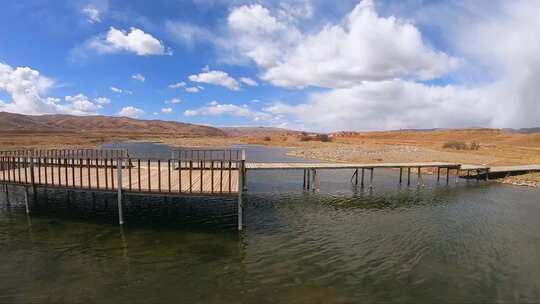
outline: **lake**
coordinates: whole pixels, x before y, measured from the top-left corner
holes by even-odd
[[[397,171],[376,169],[374,191],[358,189],[350,184],[352,171],[322,171],[321,176],[321,192],[302,192],[302,172],[279,171],[248,173],[248,193],[245,197],[245,232],[236,232],[236,200],[193,200],[162,198],[126,198],[128,208],[125,228],[116,224],[114,196],[99,196],[96,205],[90,207],[86,194],[51,191],[39,194],[39,199],[30,216],[26,216],[21,193],[10,193],[11,205],[6,205],[4,193],[0,193],[0,303],[52,302],[57,303],[302,303],[438,302],[442,303],[485,302],[540,302],[540,189],[504,185],[494,182],[463,181],[437,184],[433,177],[425,176],[425,187],[399,187]],[[248,159],[259,161],[306,161],[284,155],[287,149],[246,146]],[[147,143],[127,143],[107,147],[128,147],[133,156],[161,153],[164,158],[170,155],[169,146]]]

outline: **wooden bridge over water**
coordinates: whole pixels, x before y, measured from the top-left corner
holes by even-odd
[[[166,159],[130,157],[127,150],[102,150],[82,149],[78,150],[25,150],[0,152],[0,180],[7,195],[7,185],[19,185],[25,188],[26,211],[30,212],[28,200],[30,188],[35,197],[37,188],[55,188],[84,191],[117,193],[119,220],[120,225],[124,223],[122,201],[124,194],[143,195],[154,195],[238,197],[238,229],[242,230],[243,210],[242,194],[245,190],[248,171],[267,170],[303,170],[303,190],[318,190],[320,186],[319,170],[353,170],[351,181],[356,185],[373,187],[374,169],[399,169],[399,183],[411,184],[411,174],[417,174],[417,184],[423,183],[422,174],[423,169],[435,170],[438,182],[443,178],[449,183],[452,169],[455,177],[467,177],[488,179],[491,174],[504,174],[540,171],[540,165],[522,166],[491,167],[439,162],[401,163],[281,163],[246,162],[245,150],[233,149],[185,149],[173,151],[171,157]]]

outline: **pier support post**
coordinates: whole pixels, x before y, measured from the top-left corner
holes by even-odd
[[[365,173],[365,168],[362,168],[361,171],[361,186],[363,189],[364,185]]]
[[[28,187],[26,186],[24,187],[25,191],[24,195],[25,203],[26,213],[29,214],[30,212],[29,202],[29,198]]]
[[[244,149],[242,149],[241,154],[241,165],[242,169],[241,171],[243,175],[242,180],[243,178],[243,184],[242,191],[247,191],[247,172],[245,164],[246,160],[246,153]]]
[[[303,172],[303,188],[305,191],[306,187],[306,179],[307,175],[306,173],[306,169],[304,169]]]
[[[358,174],[359,172],[358,167],[355,171],[355,184],[357,187],[358,183]]]
[[[407,169],[407,185],[410,186],[411,176],[411,169],[409,166]]]
[[[417,186],[422,186],[423,184],[423,180],[421,172],[421,167],[418,167],[418,171]]]
[[[401,186],[402,182],[403,168],[401,167],[398,169],[400,170],[399,173],[399,183]]]
[[[237,207],[238,211],[238,218],[237,227],[238,231],[242,231],[243,229],[243,192],[242,190],[244,186],[244,181],[243,174],[240,173],[244,170],[244,163],[240,162],[239,174],[239,178],[238,183],[239,183],[238,190],[239,188],[238,195]]]
[[[9,191],[9,189],[8,184],[4,184],[5,188],[5,192],[6,202],[7,206],[10,206]]]
[[[34,158],[31,158],[30,161],[30,172],[31,184],[32,188],[33,200],[34,204],[37,204],[37,188],[35,182],[34,163]]]
[[[122,225],[124,224],[123,210],[122,201],[122,166],[123,160],[120,156],[117,160],[117,182],[118,208],[119,224]]]
[[[446,183],[449,184],[449,180],[450,168],[448,168],[450,167],[446,168]]]
[[[437,181],[439,184],[440,180],[440,172],[441,168],[439,167],[437,167]]]
[[[313,169],[313,182],[314,186],[313,189],[315,191],[319,191],[320,189],[320,178],[318,173],[316,169]]]
[[[374,168],[371,168],[370,171],[370,189],[373,189],[373,184],[374,172]]]

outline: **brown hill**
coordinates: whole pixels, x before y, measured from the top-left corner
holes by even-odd
[[[75,133],[102,133],[125,134],[167,134],[179,136],[225,136],[225,133],[220,129],[211,127],[178,122],[157,120],[142,120],[123,117],[99,116],[46,115],[26,115],[3,112],[0,112],[0,131],[5,132],[29,132],[52,133],[66,132]]]

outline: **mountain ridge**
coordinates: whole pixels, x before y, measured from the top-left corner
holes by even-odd
[[[79,116],[59,114],[33,115],[28,115],[5,112],[0,112],[0,131],[5,132],[15,131],[24,132],[107,132],[113,133],[162,134],[174,134],[180,136],[226,136],[225,132],[217,128],[187,123],[170,121],[156,120],[144,120],[125,117],[119,117],[99,115],[91,116]]]

